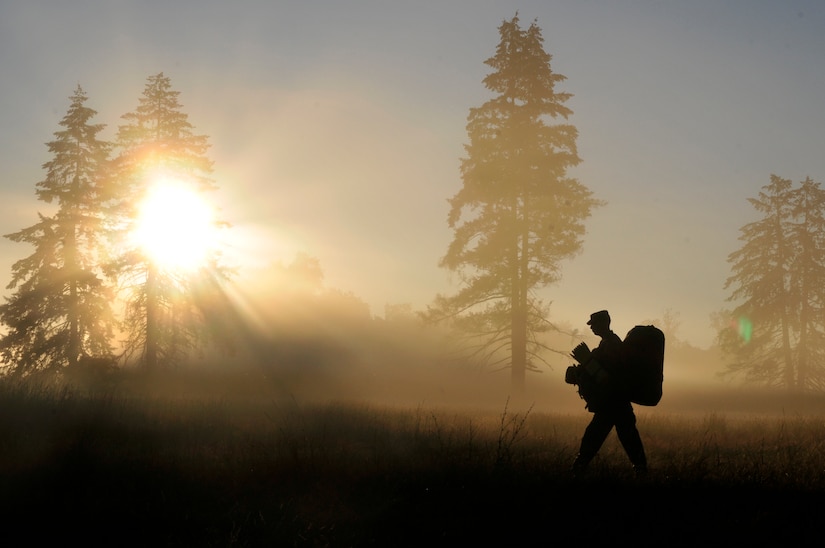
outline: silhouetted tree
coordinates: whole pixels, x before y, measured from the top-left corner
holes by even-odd
[[[573,114],[564,104],[572,95],[556,91],[556,86],[566,78],[550,69],[552,56],[544,51],[542,32],[535,22],[523,30],[517,15],[499,26],[500,40],[495,55],[485,62],[494,70],[482,82],[496,96],[469,112],[467,127],[469,142],[461,165],[462,189],[450,199],[449,225],[455,236],[439,265],[459,274],[463,287],[453,296],[438,295],[425,315],[430,321],[450,317],[469,335],[476,356],[511,368],[512,386],[518,391],[523,389],[526,369],[535,369],[541,346],[536,335],[549,328],[545,320],[549,308],[537,297],[536,290],[560,280],[561,261],[579,253],[585,229],[583,222],[601,202],[593,198],[591,191],[567,174],[568,169],[580,163],[576,146],[577,130],[572,124],[552,122]]]
[[[825,388],[825,368],[821,365],[825,356],[825,193],[817,183],[808,178],[795,189],[790,181],[771,174],[771,182],[754,198],[748,200],[763,217],[759,220],[745,225],[741,230],[742,247],[729,255],[732,272],[724,287],[733,289],[727,301],[738,303],[731,312],[733,327],[721,331],[718,338],[720,346],[729,360],[727,374],[742,374],[746,380],[796,391]]]
[[[70,107],[59,125],[63,127],[47,145],[54,157],[42,166],[47,171],[46,178],[35,185],[38,200],[58,205],[54,216],[38,214],[39,220],[35,225],[5,236],[13,241],[31,244],[35,249],[32,255],[13,264],[12,279],[6,288],[16,290],[0,308],[0,320],[8,329],[0,341],[0,356],[16,373],[27,373],[34,370],[76,365],[83,355],[106,356],[111,354],[110,340],[115,322],[110,305],[113,293],[102,275],[99,265],[105,257],[103,199],[101,192],[105,178],[110,144],[96,137],[105,125],[90,123],[97,112],[85,105],[88,96],[79,85],[71,97]]]
[[[193,127],[178,100],[179,92],[172,89],[170,79],[161,73],[149,77],[136,110],[121,116],[127,123],[118,128],[116,143],[119,153],[115,161],[117,182],[113,189],[118,213],[123,219],[118,247],[123,250],[116,270],[129,294],[124,318],[127,333],[126,356],[139,355],[144,365],[152,369],[162,361],[168,364],[178,362],[191,353],[202,333],[204,308],[199,306],[196,298],[204,298],[203,291],[220,291],[220,283],[229,274],[214,251],[201,269],[195,273],[165,268],[128,239],[128,235],[134,232],[139,205],[152,184],[160,178],[184,181],[199,192],[207,193],[218,188],[210,178],[213,162],[207,157],[208,137],[193,133]]]

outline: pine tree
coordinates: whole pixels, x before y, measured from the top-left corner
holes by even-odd
[[[727,374],[739,374],[749,381],[796,391],[825,388],[825,369],[820,365],[825,354],[825,224],[825,192],[809,177],[796,189],[790,181],[771,174],[771,180],[750,203],[763,217],[741,228],[742,247],[729,255],[732,272],[725,285],[726,289],[733,289],[727,300],[738,303],[732,312],[738,329],[721,331],[719,338],[720,345],[730,360],[727,369]]]
[[[793,193],[792,202],[795,224],[794,235],[799,253],[796,259],[791,265],[791,285],[797,290],[798,312],[798,329],[796,352],[796,371],[795,386],[798,390],[825,389],[825,368],[821,364],[825,364],[825,191],[808,176]]]
[[[170,79],[162,73],[149,77],[136,110],[121,116],[127,123],[118,128],[116,144],[119,152],[116,162],[117,183],[113,191],[119,214],[123,219],[119,246],[122,250],[118,272],[128,292],[125,316],[127,356],[137,356],[150,370],[160,363],[174,364],[192,353],[203,333],[204,321],[201,300],[220,288],[220,284],[228,275],[227,269],[219,263],[220,257],[216,251],[212,252],[201,269],[194,273],[167,269],[155,262],[151,256],[129,241],[129,235],[135,231],[138,218],[138,207],[150,189],[151,184],[161,178],[184,181],[201,193],[212,192],[218,188],[211,179],[212,163],[206,154],[209,147],[206,135],[196,135],[179,101],[179,92],[172,89]]]
[[[47,172],[46,178],[35,186],[38,200],[58,205],[54,216],[39,214],[39,220],[35,225],[5,236],[13,241],[31,244],[36,249],[32,255],[13,264],[12,278],[7,288],[15,290],[0,308],[0,320],[8,329],[0,341],[0,357],[17,373],[24,374],[37,370],[76,365],[83,356],[109,356],[114,320],[111,309],[112,292],[98,266],[106,255],[102,237],[105,233],[102,189],[105,181],[110,144],[97,138],[104,125],[90,123],[97,112],[86,106],[87,94],[78,86],[71,98],[70,107],[59,125],[63,127],[47,145],[54,158],[42,166]]]
[[[439,265],[460,274],[462,288],[453,296],[439,295],[427,315],[431,320],[450,316],[473,337],[476,355],[494,363],[509,364],[514,390],[523,390],[526,370],[535,369],[541,348],[537,335],[549,328],[545,318],[549,309],[537,295],[537,290],[560,280],[561,261],[579,253],[585,229],[583,222],[600,203],[587,188],[566,173],[580,162],[576,148],[577,129],[571,124],[554,122],[560,118],[567,119],[573,112],[564,104],[572,95],[555,90],[565,77],[551,70],[551,56],[544,51],[542,32],[535,21],[526,29],[520,28],[518,14],[499,26],[500,40],[494,56],[485,62],[494,70],[482,82],[495,96],[480,107],[470,109],[467,126],[469,141],[461,164],[462,188],[450,200],[448,223],[455,236]]]

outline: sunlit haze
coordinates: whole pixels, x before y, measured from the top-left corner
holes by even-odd
[[[147,76],[161,72],[168,76],[196,133],[208,136],[217,192],[212,196],[235,236],[225,257],[238,262],[238,283],[260,303],[266,303],[271,265],[290,262],[299,251],[319,259],[326,286],[355,294],[380,317],[387,305],[408,303],[422,310],[438,292],[454,293],[458,282],[437,266],[452,237],[447,225],[448,199],[459,189],[467,113],[490,97],[482,82],[499,39],[497,26],[517,13],[524,24],[537,20],[555,71],[567,77],[558,87],[569,94],[582,164],[570,173],[607,203],[589,218],[582,254],[562,264],[562,282],[541,292],[551,304],[551,321],[588,333],[585,323],[591,311],[610,309],[616,332],[623,335],[634,325],[672,313],[679,325],[675,336],[706,348],[714,339],[709,316],[726,306],[727,255],[739,247],[738,229],[755,218],[748,202],[774,173],[787,179],[825,181],[825,111],[822,107],[825,72],[825,4],[817,1],[686,2],[543,0],[477,2],[472,0],[408,2],[199,1],[163,2],[86,0],[78,2],[3,2],[0,6],[0,97],[0,178],[3,196],[2,234],[9,234],[33,223],[40,208],[33,191],[49,158],[47,147],[78,83],[84,88],[108,139],[114,136],[122,114],[135,110]],[[0,277],[29,250],[5,239],[0,242]],[[156,236],[146,237],[153,254],[182,257],[181,252],[155,248]],[[154,220],[146,224],[147,233],[170,232]]]

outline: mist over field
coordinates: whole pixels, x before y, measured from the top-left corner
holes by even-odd
[[[206,348],[185,363],[145,380],[141,371],[124,368],[105,383],[66,377],[80,391],[110,390],[117,394],[175,400],[196,399],[207,401],[292,401],[304,404],[348,403],[400,409],[443,408],[468,413],[496,413],[505,409],[589,416],[575,386],[564,383],[564,370],[575,361],[568,354],[582,340],[593,347],[599,342],[594,335],[575,332],[569,325],[547,335],[546,345],[554,350],[543,355],[547,362],[528,374],[524,393],[513,392],[509,369],[490,365],[478,356],[469,355],[454,333],[443,326],[424,324],[409,306],[389,307],[385,318],[371,316],[357,297],[338,295],[340,302],[329,299],[291,301],[287,299],[267,304],[269,311],[258,314],[254,323],[240,317],[222,326],[227,337],[224,345]],[[673,414],[696,415],[767,416],[825,414],[825,398],[817,394],[788,394],[781,390],[745,385],[739,378],[723,377],[724,362],[717,348],[699,349],[676,338],[665,345],[663,400],[655,407],[633,405],[639,417]]]

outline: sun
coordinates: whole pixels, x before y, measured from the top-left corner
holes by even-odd
[[[218,240],[213,208],[198,192],[182,181],[166,178],[156,180],[139,205],[136,225],[133,233],[134,241],[154,264],[162,269],[192,271],[202,267],[209,253],[217,246]]]

